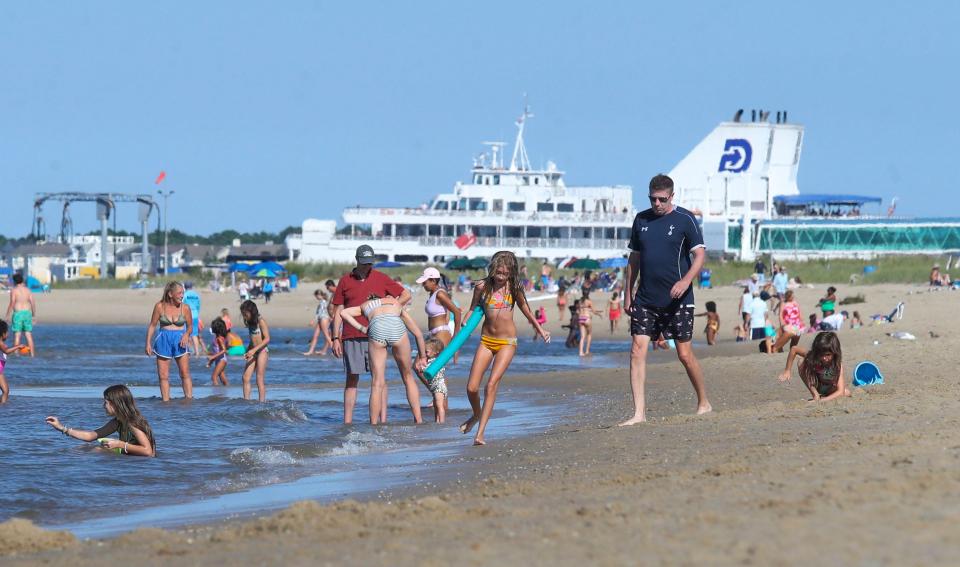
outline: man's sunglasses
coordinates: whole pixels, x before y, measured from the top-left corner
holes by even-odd
[[[659,197],[651,195],[648,196],[648,197],[651,203],[659,202],[660,203],[666,203],[670,200],[671,196],[665,197]]]

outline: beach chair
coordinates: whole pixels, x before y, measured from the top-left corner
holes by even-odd
[[[893,310],[888,315],[876,314],[870,317],[875,321],[885,323],[892,323],[896,320],[902,320],[905,307],[904,302],[899,302]]]

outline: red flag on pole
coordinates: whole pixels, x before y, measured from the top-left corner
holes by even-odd
[[[455,239],[455,244],[460,250],[465,250],[475,244],[476,244],[477,240],[476,236],[472,232],[468,232],[463,234]]]
[[[161,170],[155,181],[155,184],[159,185],[165,178],[166,174],[165,171]]]

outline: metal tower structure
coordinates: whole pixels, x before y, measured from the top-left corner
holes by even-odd
[[[34,237],[39,240],[46,239],[46,226],[43,215],[43,205],[48,201],[63,202],[60,237],[63,242],[68,242],[73,235],[73,225],[69,206],[73,202],[96,202],[96,215],[101,227],[101,237],[100,272],[102,278],[107,276],[107,267],[108,221],[115,210],[117,202],[139,203],[138,218],[141,225],[142,241],[142,251],[141,268],[144,274],[149,270],[150,263],[147,226],[150,214],[157,205],[150,195],[146,194],[61,192],[57,193],[35,193],[33,228]]]

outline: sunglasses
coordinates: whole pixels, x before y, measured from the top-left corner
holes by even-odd
[[[665,197],[656,197],[658,196],[649,195],[648,197],[651,203],[656,203],[654,202],[663,203],[667,203],[671,198],[671,196]]]

